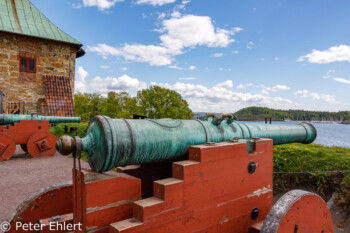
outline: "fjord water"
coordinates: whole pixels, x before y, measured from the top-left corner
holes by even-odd
[[[348,124],[324,123],[312,123],[315,127],[317,131],[317,135],[316,140],[312,143],[316,144],[320,144],[326,146],[334,146],[345,147],[350,148],[350,125]],[[272,122],[272,124],[297,124],[300,122],[285,122],[275,121],[277,122]],[[263,124],[266,122],[260,121],[253,122],[251,121],[244,121],[242,122],[249,123],[256,123]]]
[[[350,148],[350,125],[348,124],[339,124],[317,123],[313,123],[317,131],[317,137],[314,143],[323,145],[328,146],[337,146]]]

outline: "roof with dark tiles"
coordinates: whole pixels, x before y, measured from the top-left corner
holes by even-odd
[[[69,77],[51,76],[45,76],[46,99],[45,102],[42,102],[42,115],[59,116],[75,116],[74,109],[74,104],[71,86]]]

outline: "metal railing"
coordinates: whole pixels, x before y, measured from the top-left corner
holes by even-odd
[[[8,104],[8,114],[28,114],[28,111],[25,106],[25,102],[11,102],[9,103]]]

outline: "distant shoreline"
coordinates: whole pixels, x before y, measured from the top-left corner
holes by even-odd
[[[300,123],[304,122],[313,123],[330,124],[342,124],[346,125],[350,123],[344,123],[341,121],[302,121],[286,120],[273,120],[272,118],[272,122],[293,122]],[[264,120],[257,120],[237,119],[237,121],[244,121],[257,122],[259,121],[264,122]],[[269,120],[267,123],[269,124]]]
[[[332,124],[340,124],[343,122],[341,121],[296,121],[288,120],[284,120],[284,122],[302,122],[317,123]]]
[[[240,110],[234,113],[237,119],[247,119],[248,121],[261,119],[262,121],[271,119],[274,121],[297,122],[305,122],[327,124],[338,124],[344,122],[344,125],[348,123],[350,119],[350,111],[328,112],[317,111],[297,110],[282,110],[274,109],[263,107],[247,107]]]

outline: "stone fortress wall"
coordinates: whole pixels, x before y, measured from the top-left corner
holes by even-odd
[[[71,83],[72,93],[74,93],[75,61],[78,49],[72,45],[65,43],[43,39],[3,32],[0,32],[0,92],[4,93],[3,102],[4,113],[8,113],[8,102],[25,102],[26,110],[30,113],[41,113],[41,103],[45,98],[45,86],[44,79],[45,75],[71,77]],[[26,58],[35,59],[36,63],[36,72],[24,72],[20,71],[20,58]]]

